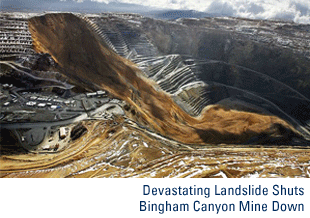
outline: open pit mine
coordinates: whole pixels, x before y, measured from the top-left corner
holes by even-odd
[[[81,14],[73,13],[52,13],[38,14],[1,12],[0,17],[0,123],[1,129],[0,146],[0,177],[310,177],[310,26],[288,22],[229,18],[185,18],[164,21],[126,13]]]

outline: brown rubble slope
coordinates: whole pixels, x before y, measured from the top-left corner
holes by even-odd
[[[134,119],[149,128],[167,137],[180,142],[192,144],[219,143],[245,143],[254,137],[262,137],[267,140],[270,138],[275,137],[282,141],[288,140],[293,136],[297,135],[288,123],[276,117],[232,110],[215,105],[204,109],[200,117],[196,118],[192,117],[182,110],[170,97],[166,92],[156,90],[153,83],[144,77],[140,70],[131,62],[114,53],[90,26],[87,22],[72,14],[68,13],[63,13],[59,14],[48,14],[38,17],[34,17],[29,20],[29,28],[31,32],[36,52],[49,53],[59,65],[59,70],[77,82],[82,84],[89,89],[96,89],[101,88],[107,90],[117,97],[127,102],[135,113]]]

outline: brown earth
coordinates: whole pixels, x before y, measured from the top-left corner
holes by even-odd
[[[90,26],[83,20],[72,14],[66,13],[60,14],[49,14],[38,17],[34,17],[29,20],[29,28],[33,38],[35,49],[38,52],[49,53],[59,65],[59,71],[63,73],[88,89],[104,89],[108,91],[116,97],[126,101],[135,112],[134,120],[163,135],[180,142],[189,144],[224,143],[234,143],[236,144],[245,143],[253,137],[262,137],[268,140],[268,138],[277,137],[284,142],[292,137],[298,135],[288,123],[274,116],[270,116],[231,110],[215,105],[204,109],[200,117],[196,118],[192,117],[186,113],[172,100],[168,94],[162,91],[158,91],[154,88],[154,84],[143,76],[139,69],[131,62],[114,53]]]

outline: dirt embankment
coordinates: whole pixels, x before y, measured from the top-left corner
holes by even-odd
[[[113,52],[99,37],[95,31],[83,20],[73,14],[65,13],[59,14],[48,14],[43,16],[31,18],[29,22],[29,26],[33,39],[35,48],[37,52],[42,52],[49,53],[59,65],[60,71],[90,89],[101,88],[105,89],[117,97],[126,101],[133,109],[138,120],[143,120],[143,124],[165,136],[184,143],[195,143],[199,144],[210,143],[244,143],[256,136],[262,136],[266,139],[280,135],[281,140],[289,139],[294,134],[291,126],[284,121],[276,117],[236,111],[225,109],[218,106],[214,106],[204,110],[202,114],[199,118],[193,118],[183,111],[166,93],[156,91],[150,81],[143,77],[140,71],[136,68],[134,64]]]

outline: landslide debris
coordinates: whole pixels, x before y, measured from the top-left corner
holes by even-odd
[[[285,137],[300,137],[292,126],[285,121],[277,117],[246,112],[242,112],[228,109],[218,105],[209,106],[203,110],[200,117],[194,118],[182,110],[171,98],[167,93],[155,89],[152,82],[143,76],[143,73],[131,62],[115,53],[98,34],[95,27],[85,20],[70,13],[58,13],[34,17],[29,20],[29,27],[33,40],[34,47],[37,52],[49,53],[58,64],[60,72],[73,79],[88,89],[95,89],[99,87],[108,91],[116,97],[126,101],[133,107],[137,118],[142,119],[148,128],[167,137],[180,142],[192,144],[221,143],[246,143],[252,138],[263,135],[267,140],[275,137],[284,139],[283,141],[290,140]],[[286,134],[281,135],[282,131]]]

